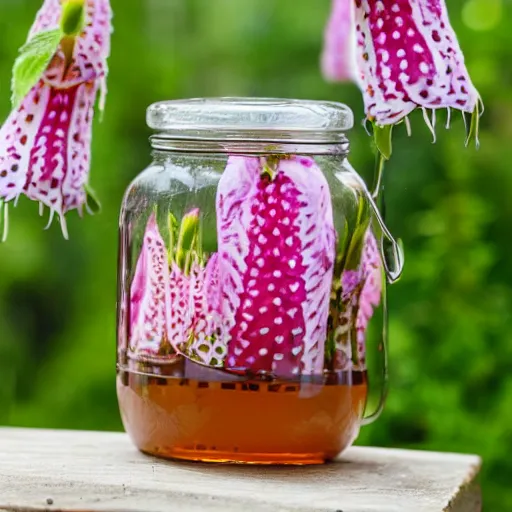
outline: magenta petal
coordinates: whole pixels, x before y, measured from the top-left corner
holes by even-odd
[[[38,201],[50,208],[51,216],[55,213],[60,216],[64,232],[65,228],[63,216],[67,211],[76,208],[81,210],[86,201],[85,186],[88,180],[90,164],[90,146],[94,103],[96,96],[97,86],[93,83],[87,83],[64,89],[52,88],[41,81],[30,92],[17,110],[13,111],[0,130],[0,197],[7,201],[17,198],[23,191],[30,199]]]
[[[63,50],[58,51],[44,75],[44,81],[55,87],[72,87],[82,83],[98,80],[101,82],[101,92],[100,109],[103,109],[104,96],[106,92],[105,81],[108,71],[107,62],[110,52],[110,35],[112,31],[112,13],[109,0],[86,0],[86,25],[82,34],[76,38],[72,62],[66,64]],[[51,30],[59,27],[62,8],[60,0],[46,0],[38,14],[29,34],[29,39],[35,34],[44,30]]]
[[[218,259],[217,254],[212,254],[205,268],[195,261],[191,266],[190,274],[186,275],[174,262],[171,266],[170,279],[169,340],[175,350],[184,354],[207,365],[220,366],[224,359],[226,352],[226,341],[222,335],[222,331],[219,302],[220,290],[218,271]]]
[[[361,273],[359,269],[355,270],[347,270],[343,271],[341,279],[342,293],[342,301],[346,301],[355,293],[357,288],[360,284],[361,280]]]
[[[61,0],[44,0],[43,4],[36,15],[36,18],[29,32],[28,40],[36,34],[43,31],[59,28],[60,19],[62,10]]]
[[[183,271],[173,262],[170,268],[169,284],[170,296],[170,308],[168,337],[171,344],[176,350],[181,351],[184,343],[187,339],[186,334],[187,328],[190,323],[189,319],[191,315],[189,311],[190,289],[190,281],[188,277],[184,275]]]
[[[88,178],[90,155],[89,157],[93,107],[96,95],[96,86],[92,84],[83,84],[72,88],[62,89],[55,89],[46,85],[42,86],[40,95],[33,97],[33,101],[38,98],[37,108],[44,112],[39,124],[37,132],[31,146],[25,193],[31,199],[42,203],[61,216],[67,211],[73,208],[80,208],[85,202],[84,186]]]
[[[300,193],[300,208],[297,220],[300,231],[299,236],[302,242],[301,252],[305,273],[302,277],[306,283],[306,300],[302,307],[306,325],[305,348],[302,360],[305,373],[322,373],[324,362],[324,354],[334,264],[336,238],[333,220],[333,213],[329,186],[321,170],[311,158],[297,157],[280,162],[279,170],[291,178]]]
[[[220,366],[226,355],[226,342],[221,324],[221,318],[218,305],[218,295],[220,283],[218,273],[218,255],[213,253],[205,269],[194,262],[190,275],[190,298],[189,309],[190,319],[186,331],[193,341],[188,351],[193,357],[210,366]]]
[[[331,15],[327,24],[324,36],[324,44],[321,62],[322,72],[326,79],[332,81],[343,81],[354,80],[357,75],[357,70],[355,54],[355,43],[356,37],[355,33],[353,0],[333,0]]]
[[[262,167],[258,158],[231,157],[219,185],[217,200],[219,251],[221,262],[221,279],[223,284],[224,314],[229,330],[227,368],[260,371],[272,371],[281,375],[318,372],[322,370],[334,251],[334,233],[329,191],[324,177],[311,158],[282,159],[273,177],[261,177]]]
[[[444,0],[356,0],[357,52],[358,64],[361,74],[366,113],[369,118],[382,125],[396,123],[417,107],[436,108],[451,107],[467,112],[473,112],[479,98],[465,67],[463,55],[454,32],[450,24]]]
[[[67,172],[62,186],[63,206],[64,213],[74,209],[81,210],[86,201],[85,187],[89,180],[89,175],[91,160],[92,125],[94,113],[94,105],[96,100],[98,85],[94,83],[85,83],[78,87],[77,93],[68,131]]]
[[[130,308],[130,348],[138,353],[145,352],[153,355],[157,354],[162,345],[167,339],[169,312],[169,275],[166,248],[157,226],[155,213],[149,218],[145,232],[141,252],[136,267],[131,287]]]
[[[361,280],[363,284],[359,299],[359,304],[356,321],[358,354],[360,361],[365,362],[365,345],[366,331],[369,323],[374,313],[374,309],[379,306],[381,300],[383,281],[383,267],[380,252],[377,245],[377,241],[370,229],[366,235],[364,248],[361,261]]]
[[[374,314],[375,308],[380,305],[383,282],[383,267],[380,253],[375,236],[369,228],[366,233],[360,262],[357,270],[344,270],[341,277],[342,291],[342,300],[337,329],[335,335],[338,361],[337,368],[347,370],[351,367],[351,361],[354,355],[352,345],[357,346],[357,362],[360,367],[365,368],[366,346],[366,332],[370,321]]]
[[[73,62],[63,81],[70,84],[94,80],[98,81],[100,90],[99,109],[103,111],[107,92],[106,81],[108,70],[107,59],[110,54],[110,35],[113,29],[111,24],[112,14],[109,0],[87,0],[87,23],[84,33],[76,41]]]
[[[24,191],[32,160],[32,151],[36,144],[36,140],[40,140],[39,130],[45,116],[50,97],[50,88],[40,83],[29,92],[18,109],[12,112],[0,129],[0,198],[7,202],[17,198]]]
[[[220,314],[222,310],[222,292],[220,278],[219,258],[218,253],[213,253],[208,260],[205,270],[205,293],[207,296],[207,302],[209,311]]]
[[[107,72],[107,59],[110,54],[110,36],[113,30],[111,22],[112,18],[112,12],[109,0],[89,0],[87,6],[87,24],[83,35],[77,39],[77,45],[75,49],[75,55],[76,63],[80,68],[81,76],[87,76],[88,72],[88,68],[92,66],[97,77],[106,76]]]

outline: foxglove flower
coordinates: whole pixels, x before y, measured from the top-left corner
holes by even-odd
[[[205,265],[205,258],[202,250],[200,209],[194,208],[183,216],[178,234],[176,219],[171,214],[170,231],[171,236],[170,263],[170,307],[169,340],[176,351],[203,364],[214,366],[221,366],[226,351],[221,334],[219,311],[219,288],[217,254],[212,254]]]
[[[222,366],[226,352],[226,347],[222,332],[220,313],[220,289],[217,253],[211,254],[206,264],[202,249],[200,209],[194,208],[183,216],[179,233],[176,227],[177,221],[172,217],[171,225],[170,274],[170,304],[169,341],[176,351],[196,361],[211,366]]]
[[[273,164],[260,158],[232,156],[217,187],[217,221],[223,313],[228,345],[225,367],[232,370],[272,372],[281,376],[321,373],[324,362],[324,353],[334,259],[335,236],[329,188],[324,176],[311,158],[301,157],[282,158]]]
[[[219,277],[218,254],[214,253],[210,257],[205,267],[196,262],[192,266],[189,278],[189,302],[186,314],[184,327],[185,339],[190,340],[185,351],[186,355],[208,366],[220,367],[224,363],[227,351],[219,300],[219,291],[221,287]]]
[[[154,212],[149,219],[144,234],[142,246],[131,285],[130,308],[130,352],[138,354],[157,355],[165,345],[168,338],[168,330],[170,315],[170,283],[167,251],[163,240],[158,228]]]
[[[64,236],[68,238],[64,214],[76,208],[81,215],[87,206],[91,135],[94,106],[98,91],[100,91],[100,108],[103,108],[106,91],[107,61],[110,50],[111,12],[108,0],[45,0],[32,28],[26,46],[30,47],[39,36],[58,37],[56,51],[50,55],[48,64],[26,95],[12,112],[0,130],[0,199],[6,204],[23,194],[50,209],[50,223],[56,213],[59,217]],[[73,2],[84,9],[83,31],[71,36],[63,32],[61,38],[59,31],[63,22],[63,9]]]
[[[223,338],[219,313],[219,283],[217,254],[211,255],[206,266],[203,265],[197,233],[199,229],[199,209],[193,209],[182,218],[180,235],[176,241],[171,229],[171,249],[167,249],[158,228],[155,213],[151,215],[147,224],[131,287],[130,312],[130,349],[138,358],[142,355],[161,356],[181,354],[207,365],[221,366],[226,353],[226,346]]]
[[[470,79],[456,35],[450,24],[444,0],[335,0],[335,6],[332,19],[328,26],[328,33],[336,34],[339,24],[333,16],[339,16],[342,7],[335,8],[338,2],[343,3],[346,17],[343,23],[348,23],[349,17],[353,15],[356,33],[358,80],[363,92],[366,116],[378,126],[392,125],[407,119],[407,115],[416,108],[422,108],[426,122],[432,129],[435,122],[435,111],[440,108],[454,108],[461,111],[474,114],[475,124],[478,120],[480,98]],[[326,60],[348,61],[348,56],[340,57],[348,51],[349,45],[344,42],[337,47],[328,44],[325,51],[330,53]],[[433,109],[432,122],[427,113],[427,109]],[[326,42],[336,36],[327,34]],[[337,72],[341,78],[345,78],[342,72]],[[473,126],[476,136],[477,126]],[[326,73],[328,78],[333,74]]]
[[[369,227],[365,235],[360,262],[356,270],[344,270],[341,277],[341,306],[339,312],[338,326],[335,333],[336,347],[336,368],[346,370],[350,368],[352,364],[364,368],[366,355],[366,334],[367,328],[376,308],[380,305],[382,290],[383,269],[380,252],[377,245],[377,240]]]
[[[380,305],[383,285],[383,267],[380,252],[377,245],[377,241],[370,228],[367,232],[361,260],[361,280],[362,286],[359,297],[356,321],[358,356],[358,361],[364,366],[365,360],[366,348],[365,344],[367,328],[376,308]]]

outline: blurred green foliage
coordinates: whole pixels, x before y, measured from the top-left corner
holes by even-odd
[[[150,159],[145,122],[145,106],[156,100],[197,96],[248,95],[340,100],[352,105],[357,119],[363,119],[361,95],[354,85],[326,84],[322,79],[318,65],[324,25],[330,8],[329,1],[283,0],[112,0],[115,18],[107,108],[103,122],[94,124],[92,183],[104,204],[102,214],[81,220],[73,213],[69,218],[70,242],[63,241],[57,222],[46,233],[36,205],[24,200],[11,211],[9,242],[0,246],[0,424],[39,427],[121,430],[115,394],[115,335],[117,216],[124,189]],[[512,242],[510,237],[512,225],[512,69],[509,64],[512,57],[512,8],[509,0],[451,0],[448,6],[472,76],[486,103],[479,151],[463,148],[464,132],[460,116],[449,132],[438,124],[438,143],[434,146],[419,113],[413,116],[413,137],[408,139],[403,128],[395,129],[394,152],[386,177],[389,223],[393,232],[405,241],[407,263],[402,281],[390,289],[391,333],[391,390],[385,412],[378,422],[364,429],[358,442],[433,450],[478,453],[485,459],[482,477],[486,509],[495,512],[512,510],[512,331]],[[9,110],[10,69],[41,0],[3,0],[0,4],[0,116],[5,118]],[[369,139],[359,123],[350,135],[353,165],[368,179],[374,166]]]

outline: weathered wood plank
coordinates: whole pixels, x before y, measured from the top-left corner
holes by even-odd
[[[376,512],[477,512],[481,510],[480,492],[475,481],[481,462],[478,456],[356,447],[348,450],[338,462],[322,466],[290,467],[229,466],[194,463],[173,463],[145,456],[136,451],[125,434],[111,433],[0,428],[0,511],[147,512],[241,512]]]

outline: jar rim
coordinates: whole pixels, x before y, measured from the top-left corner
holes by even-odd
[[[147,110],[147,123],[150,128],[163,134],[166,139],[250,141],[312,143],[338,143],[345,140],[344,133],[353,127],[353,113],[349,107],[341,103],[326,101],[271,98],[239,97],[219,97],[217,98],[197,98],[163,101],[150,105]]]

